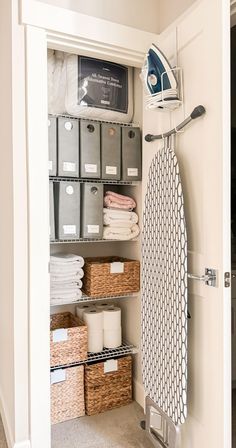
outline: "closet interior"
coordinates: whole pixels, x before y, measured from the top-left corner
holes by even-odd
[[[73,419],[93,418],[88,416],[99,415],[106,422],[110,415],[100,413],[118,408],[122,419],[122,407],[135,400],[142,404],[140,338],[141,315],[140,302],[140,262],[141,254],[140,231],[142,224],[142,113],[142,87],[140,77],[140,70],[105,61],[68,54],[48,49],[48,109],[50,240],[50,294],[51,316],[50,320],[51,402],[52,446],[62,447],[57,439],[58,430],[64,433],[63,422]],[[131,405],[130,412],[124,407],[124,413],[133,414],[133,430],[138,438],[145,439],[143,447],[150,444],[139,424],[143,416],[141,407]],[[84,435],[77,434],[82,448]]]

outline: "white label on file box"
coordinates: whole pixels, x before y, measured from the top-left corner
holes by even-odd
[[[118,369],[118,361],[114,359],[110,359],[112,360],[108,360],[104,362],[104,373],[108,373],[110,372],[117,371]]]
[[[128,168],[127,170],[128,176],[138,176],[138,168]]]
[[[76,225],[63,225],[63,231],[65,235],[75,235],[76,233]]]
[[[65,381],[66,379],[66,371],[63,369],[58,369],[51,372],[51,385],[54,384]]]
[[[62,329],[57,329],[52,332],[52,336],[53,342],[60,342],[67,341],[68,339],[68,334],[67,329],[61,328]]]
[[[124,273],[124,263],[120,262],[112,262],[110,265],[110,272],[111,274],[120,273]]]
[[[97,164],[85,164],[85,172],[88,173],[97,173]]]
[[[48,170],[51,171],[52,171],[53,167],[53,163],[52,160],[49,160],[48,163]]]
[[[115,166],[106,166],[106,174],[115,175],[117,174],[117,167]]]
[[[87,225],[87,230],[89,234],[98,234],[100,229],[99,225]]]
[[[76,170],[76,163],[72,162],[63,162],[63,171],[68,172],[75,172]]]

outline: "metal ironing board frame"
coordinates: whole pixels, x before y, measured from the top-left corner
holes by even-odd
[[[150,142],[167,138],[178,133],[181,130],[188,124],[193,120],[200,117],[205,114],[206,110],[204,106],[200,105],[197,105],[192,112],[189,117],[188,117],[181,123],[176,127],[165,133],[157,135],[150,134],[146,134],[145,137],[145,141]]]

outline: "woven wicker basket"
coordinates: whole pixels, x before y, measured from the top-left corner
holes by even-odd
[[[132,260],[118,257],[97,257],[93,258],[86,258],[84,267],[83,290],[85,294],[92,297],[117,296],[134,292],[138,292],[140,288],[140,265],[139,261]],[[124,273],[111,273],[111,267],[113,262],[119,262],[124,263]]]
[[[73,363],[85,360],[87,359],[87,326],[81,321],[71,313],[67,312],[62,313],[58,313],[51,316],[51,320],[50,331],[51,329],[50,343],[51,367]],[[60,329],[67,329],[67,340],[57,342],[53,342],[55,339],[55,335],[54,331]]]
[[[86,415],[92,415],[116,408],[128,404],[132,401],[132,356],[127,356],[118,359],[118,370],[104,374],[104,363],[103,362],[85,366],[85,399]]]
[[[64,381],[56,383],[51,385],[51,423],[53,424],[76,418],[85,415],[84,390],[84,366],[78,366],[65,369],[65,374],[66,378]]]

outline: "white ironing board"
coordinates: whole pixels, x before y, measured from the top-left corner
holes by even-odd
[[[176,425],[184,423],[187,415],[187,238],[184,211],[184,204],[178,162],[173,149],[164,148],[157,153],[150,166],[143,216],[142,271],[142,356],[143,380],[146,393],[153,403],[161,410],[161,414],[166,416],[168,421]],[[163,444],[162,446],[171,446]]]

